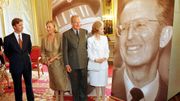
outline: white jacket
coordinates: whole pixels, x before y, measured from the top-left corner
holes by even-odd
[[[90,36],[92,37],[88,38],[88,59],[89,57],[88,66],[88,70],[93,70],[95,71],[104,70],[108,68],[108,64],[107,60],[100,64],[101,63],[97,63],[93,61],[96,59],[99,58],[104,58],[108,59],[109,57],[109,49],[108,40],[106,36],[101,35],[100,38],[100,40],[96,40],[95,37],[96,36]]]

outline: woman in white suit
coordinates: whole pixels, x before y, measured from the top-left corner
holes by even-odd
[[[88,59],[89,57],[88,66],[88,73],[90,86],[91,85],[96,87],[97,101],[101,100],[100,99],[100,91],[102,95],[102,100],[104,101],[105,99],[105,86],[107,85],[108,79],[108,62],[107,60],[109,56],[109,48],[108,41],[107,37],[103,35],[104,27],[102,22],[101,21],[97,21],[93,24],[92,29],[92,36],[88,38]]]

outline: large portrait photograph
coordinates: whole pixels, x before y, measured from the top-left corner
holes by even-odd
[[[111,94],[113,98],[126,101],[167,101],[168,85],[168,71],[170,59],[171,45],[171,41],[173,34],[173,26],[174,0],[118,0],[117,19],[117,50],[115,54],[118,55],[114,60],[115,68],[113,73],[112,86],[112,92]]]
[[[180,101],[180,27],[180,0],[0,0],[0,101]]]

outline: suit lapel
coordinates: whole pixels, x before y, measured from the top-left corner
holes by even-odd
[[[79,45],[82,41],[83,43],[85,39],[86,41],[86,34],[84,33],[85,31],[81,29],[79,29]]]
[[[81,34],[82,32],[81,28],[79,31],[79,41],[83,38],[83,34]]]
[[[126,98],[126,93],[127,93],[125,89],[124,75],[124,68],[125,68],[123,64],[120,71],[120,75],[122,76],[118,76],[120,80],[119,84],[121,85],[119,85],[120,89],[119,87],[120,94],[120,98],[124,100],[128,100]]]
[[[155,101],[166,101],[167,99],[168,86],[166,84],[162,79],[161,75],[160,77],[159,82],[159,88],[158,93],[156,97]]]
[[[112,94],[111,95],[118,98],[122,100],[126,100],[124,101],[128,100],[126,98],[126,93],[124,81],[123,74],[124,76],[124,68],[125,68],[123,64],[121,68],[117,68],[113,70],[112,86]]]
[[[15,32],[14,34],[13,32],[12,39],[17,47],[20,49],[21,49],[19,45],[18,41],[15,36]]]
[[[25,43],[26,39],[25,40],[25,36],[22,32],[22,49],[26,48],[25,47]]]
[[[74,40],[78,45],[79,43],[79,39],[76,35],[76,34],[72,28],[71,29],[71,33],[70,33],[73,40],[74,38]],[[79,31],[79,33],[80,33],[80,32]]]

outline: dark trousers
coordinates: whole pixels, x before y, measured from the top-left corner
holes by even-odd
[[[34,96],[32,88],[32,71],[28,70],[25,70],[21,73],[11,73],[11,75],[13,79],[14,88],[15,96],[15,100],[18,101],[23,101],[22,98],[22,92],[23,94],[22,87],[22,76],[23,76],[26,87],[26,92],[27,100],[30,101],[34,101]]]
[[[72,92],[73,96],[73,101],[87,101],[87,89],[86,91],[87,87],[87,70],[85,69],[73,69],[69,75],[71,83]]]
[[[0,58],[1,64],[5,64],[4,58],[3,55],[0,55]]]

